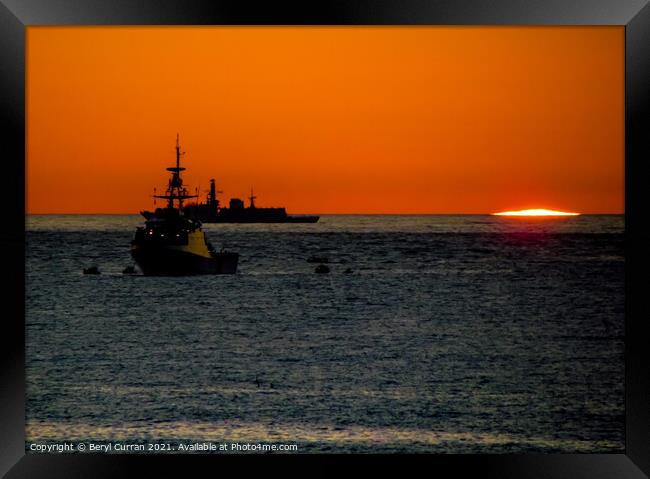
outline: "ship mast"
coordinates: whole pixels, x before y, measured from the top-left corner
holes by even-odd
[[[174,201],[178,201],[178,209],[182,210],[183,200],[197,197],[197,195],[188,195],[187,190],[183,185],[180,173],[186,169],[180,166],[180,158],[182,154],[180,150],[179,136],[177,133],[176,152],[176,166],[165,168],[172,173],[165,195],[154,195],[154,198],[168,199],[168,204],[167,208],[174,209]]]
[[[251,186],[251,195],[249,196],[250,204],[250,208],[253,209],[255,208],[254,200],[257,198],[253,193],[253,189]]]

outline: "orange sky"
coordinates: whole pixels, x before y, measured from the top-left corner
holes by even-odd
[[[27,27],[27,208],[29,213],[133,213],[152,207],[152,188],[164,189],[168,173],[163,169],[173,164],[176,133],[180,133],[188,188],[206,190],[211,177],[216,178],[222,202],[234,196],[245,197],[253,185],[259,206],[285,206],[289,213],[489,213],[503,210],[542,208],[589,213],[623,213],[624,184],[624,27]]]

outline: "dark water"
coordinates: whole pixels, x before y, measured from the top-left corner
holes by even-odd
[[[32,216],[28,218],[27,301],[27,441],[200,441],[298,444],[300,452],[622,452],[624,448],[624,291],[623,216],[594,216],[540,220],[471,216],[324,216],[317,225],[205,225],[212,243],[241,253],[237,275],[176,278],[153,278],[120,274],[130,264],[129,243],[139,216]],[[329,257],[331,274],[318,276],[306,259],[312,255]],[[82,268],[96,263],[104,274],[84,277]]]

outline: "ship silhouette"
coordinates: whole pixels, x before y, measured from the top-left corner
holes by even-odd
[[[281,207],[274,208],[258,207],[254,204],[256,197],[251,188],[251,194],[248,198],[250,202],[248,207],[244,207],[244,202],[238,198],[230,198],[229,207],[221,207],[217,196],[218,192],[215,185],[215,180],[211,178],[209,191],[205,203],[194,203],[184,206],[184,213],[189,217],[205,223],[315,223],[319,220],[319,216],[311,215],[288,215],[285,208]]]
[[[135,236],[131,243],[131,256],[145,275],[183,275],[206,274],[231,274],[236,272],[239,253],[222,251],[216,252],[203,231],[199,219],[188,217],[184,212],[183,201],[197,196],[189,195],[183,183],[180,173],[186,169],[180,166],[180,143],[177,135],[176,150],[176,165],[166,169],[172,173],[164,196],[154,194],[154,198],[167,199],[166,208],[157,208],[154,212],[148,211],[140,212],[146,218],[145,225],[136,229]]]

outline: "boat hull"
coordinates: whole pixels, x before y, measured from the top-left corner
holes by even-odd
[[[153,245],[139,246],[134,244],[131,249],[131,255],[143,274],[149,276],[177,276],[211,274],[234,274],[237,270],[239,253],[228,252],[212,253],[210,257],[201,256],[190,252]]]
[[[319,219],[319,216],[306,216],[290,216],[282,218],[266,218],[244,217],[219,217],[199,216],[198,219],[203,223],[317,223]]]

